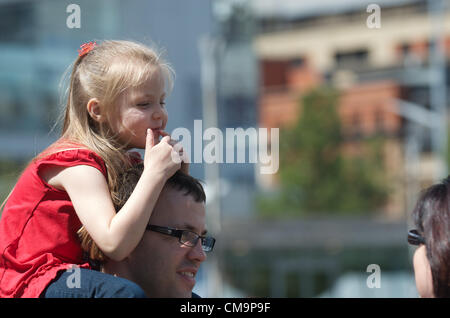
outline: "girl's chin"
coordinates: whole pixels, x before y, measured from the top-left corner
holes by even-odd
[[[135,149],[145,149],[146,147],[146,137],[143,137],[142,140],[138,140],[129,142],[127,146],[125,148],[126,150]],[[154,145],[158,144],[159,143],[161,138],[161,135],[158,130],[153,132],[154,136]]]

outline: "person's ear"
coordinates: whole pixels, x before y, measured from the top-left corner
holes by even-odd
[[[103,122],[104,118],[103,113],[102,115],[100,104],[97,98],[91,98],[88,102],[86,107],[89,114],[91,118],[95,121],[99,123]]]

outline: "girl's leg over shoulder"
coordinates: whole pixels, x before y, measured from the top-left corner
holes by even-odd
[[[42,298],[147,298],[146,294],[138,285],[131,281],[126,279],[103,273],[98,271],[81,268],[75,268],[75,269],[62,272],[46,289],[42,294]]]

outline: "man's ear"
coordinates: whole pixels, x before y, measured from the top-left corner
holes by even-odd
[[[96,122],[101,123],[104,119],[104,117],[101,111],[100,103],[99,103],[98,99],[95,98],[91,98],[88,102],[86,106],[88,112],[91,118],[95,120]]]

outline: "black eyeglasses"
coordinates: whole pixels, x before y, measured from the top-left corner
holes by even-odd
[[[188,246],[193,247],[197,245],[199,239],[201,239],[202,248],[204,252],[208,252],[212,251],[216,240],[212,237],[201,236],[196,233],[192,231],[186,230],[181,230],[173,228],[153,225],[147,225],[146,229],[156,232],[179,238],[179,242],[184,245]]]
[[[416,229],[415,229],[408,231],[408,243],[414,245],[426,244],[424,239],[419,233]]]

